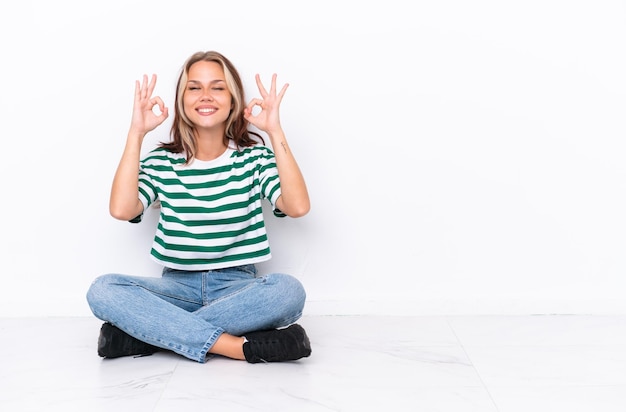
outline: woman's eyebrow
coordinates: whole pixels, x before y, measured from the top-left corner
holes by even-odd
[[[224,82],[226,81],[221,79],[217,79],[209,82],[209,84],[212,84],[220,82]],[[197,83],[201,84],[202,82],[200,80],[196,80],[190,79],[189,78],[188,83]]]

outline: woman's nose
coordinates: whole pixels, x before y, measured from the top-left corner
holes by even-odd
[[[213,98],[209,89],[208,89],[204,91],[203,92],[201,98],[202,101],[213,101]]]

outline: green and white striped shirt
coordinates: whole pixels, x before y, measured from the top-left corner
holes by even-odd
[[[232,141],[227,150],[219,157],[210,161],[193,160],[191,164],[185,165],[185,156],[159,148],[152,151],[140,162],[139,183],[139,198],[145,210],[158,199],[161,204],[161,212],[151,251],[152,258],[158,263],[170,268],[186,270],[207,270],[260,262],[271,259],[271,254],[263,217],[262,200],[267,199],[274,207],[274,215],[281,217],[286,216],[275,207],[275,203],[281,192],[274,154],[268,147],[258,145],[237,150]]]

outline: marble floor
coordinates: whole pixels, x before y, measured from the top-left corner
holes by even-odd
[[[313,352],[310,358],[290,363],[252,364],[215,357],[206,364],[195,363],[171,353],[158,353],[149,357],[103,360],[96,355],[96,343],[100,322],[93,318],[0,318],[0,411],[105,411],[109,412],[172,411],[375,411],[452,411],[457,412],[626,411],[626,316],[555,316],[456,316],[448,317],[304,316],[300,322],[307,330],[312,343]]]

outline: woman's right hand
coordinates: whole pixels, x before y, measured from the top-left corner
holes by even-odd
[[[132,119],[131,122],[131,133],[143,136],[164,122],[168,116],[168,110],[163,101],[159,96],[152,97],[156,82],[157,77],[154,73],[148,83],[148,76],[144,74],[141,84],[138,80],[135,83],[135,92]],[[159,114],[154,113],[155,106],[158,107]]]

